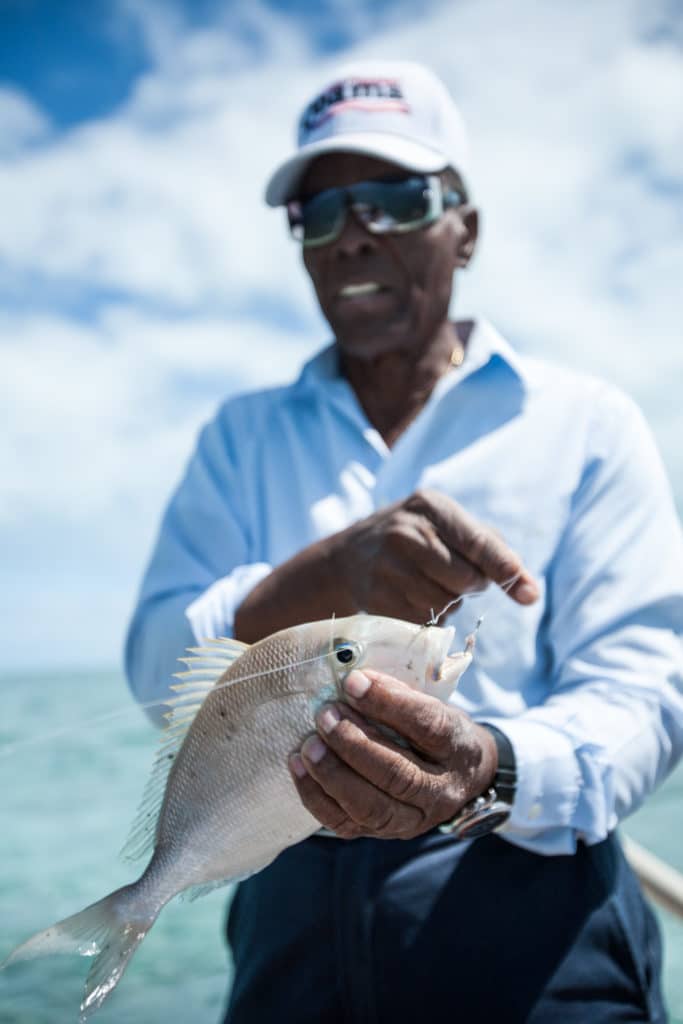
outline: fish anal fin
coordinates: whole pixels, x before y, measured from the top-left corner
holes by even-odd
[[[185,901],[192,902],[216,890],[224,887],[228,885],[236,885],[246,880],[259,872],[274,860],[277,854],[275,854],[252,869],[241,874],[234,876],[188,887],[181,895],[181,899]]]
[[[224,887],[230,884],[243,880],[243,878],[225,879],[210,882],[189,887],[181,895],[181,900],[189,902],[193,902],[216,890]]]

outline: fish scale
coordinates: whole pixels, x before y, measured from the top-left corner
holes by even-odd
[[[320,654],[319,644],[292,643],[292,638],[282,636],[265,645],[259,643],[240,657],[218,680],[218,688],[208,694],[172,767],[157,832],[157,843],[177,852],[189,872],[186,885],[203,884],[210,879],[233,878],[254,870],[254,861],[268,863],[280,850],[281,819],[285,810],[291,842],[303,837],[319,826],[302,806],[287,770],[287,757],[314,728],[315,695],[335,682],[326,659],[311,662],[303,674],[290,664],[312,659]],[[262,815],[255,830],[248,813],[251,806],[281,808],[277,816]],[[245,857],[240,840],[247,827],[250,833],[249,856]],[[228,685],[232,677],[253,676],[248,686]],[[271,704],[277,713],[277,729],[273,728]],[[204,861],[206,848],[219,852]],[[197,809],[188,821],[186,808]],[[212,807],[207,818],[206,806]]]
[[[224,639],[208,640],[186,660],[188,669],[170,702],[169,722],[125,850],[130,859],[151,852],[151,860],[138,880],[25,941],[0,966],[54,952],[75,952],[95,958],[86,982],[80,1020],[85,1022],[114,990],[132,956],[165,904],[180,891],[200,892],[260,871],[288,846],[307,838],[321,825],[303,806],[289,771],[288,758],[315,729],[315,714],[322,703],[341,695],[343,681],[350,670],[365,666],[390,674],[416,688],[446,700],[471,660],[472,641],[464,652],[446,657],[455,630],[431,625],[424,627],[380,616],[360,615],[309,623],[283,630],[251,646]]]

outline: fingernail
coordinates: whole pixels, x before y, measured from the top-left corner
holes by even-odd
[[[344,683],[344,689],[349,695],[357,699],[363,697],[367,692],[371,684],[370,680],[364,674],[357,670],[349,674]]]
[[[323,731],[327,734],[331,733],[336,727],[340,720],[340,716],[336,708],[332,705],[326,705],[321,711],[318,716],[318,722]]]
[[[308,738],[302,746],[302,753],[314,764],[319,763],[325,754],[327,747],[317,735]]]
[[[532,582],[524,582],[516,589],[516,595],[522,602],[531,602],[535,600],[539,597],[539,591],[537,586]]]
[[[293,773],[297,778],[301,779],[307,774],[307,770],[303,761],[299,754],[293,754],[290,759],[290,767]]]

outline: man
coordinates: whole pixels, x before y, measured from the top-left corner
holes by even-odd
[[[160,697],[182,649],[204,636],[233,634],[247,643],[293,623],[363,610],[424,622],[454,601],[459,636],[466,637],[486,609],[474,663],[448,707],[368,669],[348,675],[345,699],[320,708],[317,733],[291,754],[290,769],[302,800],[327,831],[284,852],[272,866],[241,885],[231,908],[228,932],[237,970],[226,1021],[403,1021],[429,1010],[467,1021],[594,1022],[665,1020],[659,987],[660,949],[655,922],[622,855],[613,829],[672,768],[682,749],[681,646],[683,545],[668,486],[647,429],[629,399],[597,381],[521,357],[486,323],[449,320],[452,280],[473,256],[478,230],[462,121],[444,88],[424,67],[382,62],[345,67],[307,106],[300,121],[298,150],[271,177],[266,200],[287,207],[291,227],[335,341],[307,365],[295,385],[233,399],[209,424],[164,520],[129,636],[127,670],[141,701]],[[405,738],[394,743],[381,724]]]

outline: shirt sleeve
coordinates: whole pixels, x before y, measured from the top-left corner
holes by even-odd
[[[543,854],[573,853],[578,838],[589,844],[600,842],[624,817],[633,812],[673,768],[683,752],[683,540],[670,489],[656,448],[639,410],[624,396],[607,390],[603,395],[579,487],[573,497],[570,516],[547,578],[550,657],[553,667],[547,700],[516,718],[486,718],[507,734],[516,754],[518,784],[512,814],[503,832],[510,841]]]
[[[143,580],[138,602],[128,633],[125,656],[127,676],[133,694],[156,723],[161,725],[174,674],[184,667],[177,662],[189,647],[211,636],[232,636],[235,611],[249,591],[272,570],[269,564],[252,559],[253,548],[236,454],[224,416],[220,415],[203,430],[195,453],[164,515],[155,549]]]

